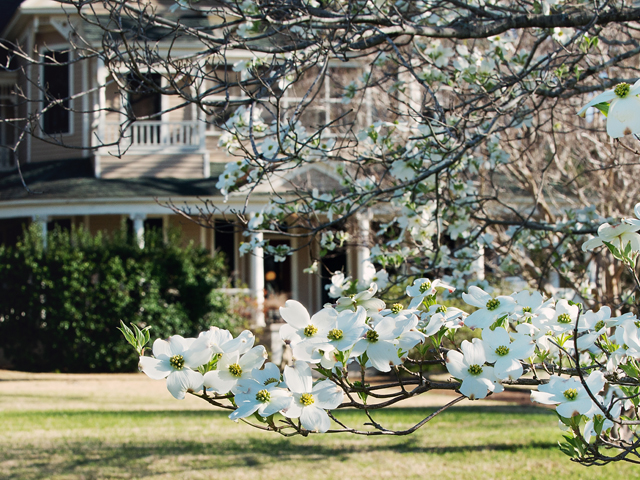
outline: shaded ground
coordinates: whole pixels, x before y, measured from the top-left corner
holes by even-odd
[[[289,439],[229,421],[225,412],[213,410],[196,398],[176,402],[166,390],[163,382],[152,381],[141,375],[35,375],[0,371],[0,478],[5,479],[250,479],[275,479],[414,478],[463,479],[470,478],[555,479],[568,478],[577,479],[640,478],[639,468],[628,465],[616,465],[603,468],[586,468],[571,463],[556,447],[561,436],[554,412],[545,409],[501,402],[471,402],[444,413],[415,434],[407,437],[359,437],[343,434]],[[376,413],[375,419],[389,428],[406,428],[452,397],[424,395],[423,404]],[[338,417],[351,425],[360,426],[366,419],[357,411],[340,411]]]

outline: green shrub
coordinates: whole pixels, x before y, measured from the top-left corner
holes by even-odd
[[[15,247],[0,246],[0,347],[15,369],[35,371],[94,372],[118,372],[136,370],[137,359],[117,328],[121,320],[141,326],[152,325],[152,338],[179,334],[191,336],[213,324],[237,332],[247,320],[230,311],[230,299],[215,289],[226,286],[227,276],[222,255],[211,257],[209,252],[192,244],[183,247],[174,232],[165,243],[159,233],[149,231],[144,249],[140,249],[129,240],[124,229],[110,237],[100,234],[94,237],[80,228],[70,233],[57,230],[48,235],[48,248],[44,250],[38,232],[30,228]]]

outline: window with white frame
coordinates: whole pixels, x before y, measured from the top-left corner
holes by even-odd
[[[279,92],[276,87],[276,93],[282,93],[279,104],[281,121],[290,121],[302,101],[306,105],[299,115],[299,120],[305,127],[314,131],[328,125],[321,135],[326,136],[334,136],[343,134],[353,126],[357,127],[371,122],[371,109],[370,100],[357,94],[350,102],[345,102],[344,96],[352,82],[356,81],[363,71],[358,66],[334,67],[329,69],[324,79],[318,79],[319,68],[311,68],[300,75],[296,82],[286,86],[285,92]],[[238,86],[233,86],[234,82],[239,82],[239,73],[221,67],[215,74],[215,80],[209,82],[209,87],[214,93],[218,88],[220,92],[207,96],[207,100],[221,102],[222,106],[216,107],[214,113],[207,116],[208,135],[220,135],[223,131],[222,127],[238,107],[232,103],[248,99],[248,95]],[[275,114],[275,108],[263,108],[263,115],[266,121],[270,121],[270,113]],[[233,85],[225,91],[224,85],[229,83]]]

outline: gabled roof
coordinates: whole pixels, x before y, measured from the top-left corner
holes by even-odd
[[[0,174],[0,207],[3,201],[15,200],[84,199],[102,198],[159,197],[207,197],[221,195],[215,186],[217,178],[224,168],[224,164],[211,163],[211,177],[194,179],[158,178],[149,177],[116,179],[107,179],[95,178],[91,159],[72,159],[31,163],[22,166],[23,176],[26,184],[33,193],[29,192],[24,186],[17,170]]]

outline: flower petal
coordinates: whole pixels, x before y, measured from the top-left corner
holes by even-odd
[[[583,116],[588,108],[600,103],[609,102],[613,100],[618,97],[614,94],[614,89],[611,89],[601,93],[595,97],[584,106],[581,110],[577,112],[577,115]]]
[[[613,138],[619,138],[629,134],[640,133],[640,99],[636,96],[631,96],[611,103],[607,119],[607,134]]]
[[[331,422],[326,412],[322,409],[314,405],[309,405],[311,406],[304,407],[300,416],[302,427],[308,430],[322,433],[326,432],[331,426]]]
[[[330,380],[323,380],[314,386],[312,390],[316,405],[322,408],[330,410],[337,408],[344,400],[344,395],[343,390]]]
[[[221,394],[225,394],[230,391],[237,383],[237,378],[230,375],[228,371],[215,370],[208,372],[204,375],[204,386],[211,389],[215,392]]]
[[[240,358],[238,363],[242,368],[243,372],[249,373],[253,369],[262,367],[265,361],[268,357],[265,347],[261,345],[258,345],[250,350]]]
[[[468,367],[464,362],[464,358],[462,354],[454,350],[450,350],[447,352],[446,363],[446,367],[450,374],[454,377],[459,379],[463,379],[467,375],[467,371]]]
[[[311,392],[312,388],[312,376],[310,367],[306,362],[300,361],[296,361],[293,367],[285,367],[284,374],[284,379],[288,387],[292,392],[301,394]]]
[[[203,388],[203,376],[198,372],[188,369],[181,370],[172,372],[167,378],[167,388],[176,399],[185,399],[185,392],[190,391],[197,391]]]
[[[159,338],[154,341],[152,350],[154,357],[160,359],[164,358],[168,359],[172,356],[171,349],[168,342]]]
[[[284,307],[280,307],[279,311],[282,318],[290,325],[297,329],[304,329],[310,322],[310,317],[307,310],[300,302],[293,300],[287,300]]]
[[[157,380],[164,379],[174,370],[171,366],[167,360],[161,360],[156,358],[141,356],[139,361],[138,368],[146,374],[151,378]]]
[[[261,405],[256,402],[245,401],[238,404],[238,408],[232,412],[228,417],[232,420],[237,420],[235,419],[245,418],[251,415],[259,409]]]

